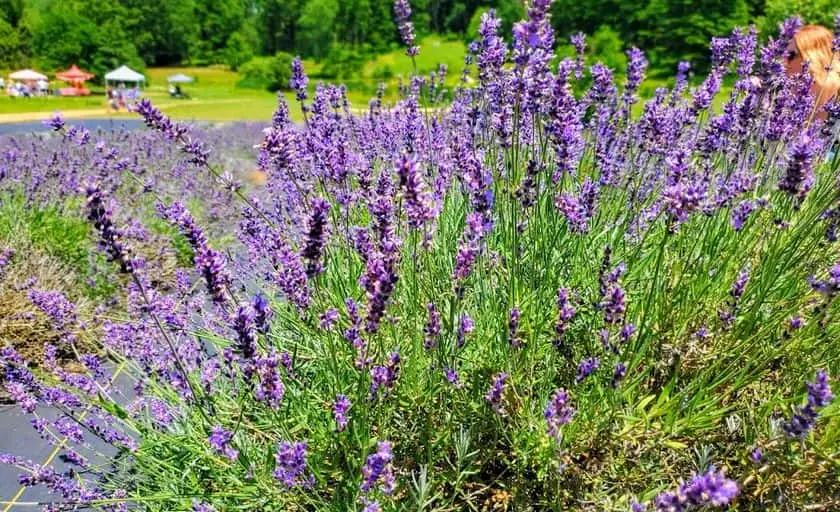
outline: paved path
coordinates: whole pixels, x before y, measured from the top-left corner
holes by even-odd
[[[0,452],[20,456],[42,466],[49,465],[60,472],[70,467],[60,459],[61,447],[51,445],[41,439],[30,423],[32,416],[23,412],[18,405],[0,405]],[[18,512],[38,510],[42,508],[33,504],[61,500],[57,496],[50,493],[42,486],[26,488],[18,484],[18,478],[22,471],[12,466],[0,464],[0,512]],[[112,363],[106,361],[105,365],[114,371],[112,379],[112,396],[121,397],[120,401],[126,403],[134,396],[133,387],[133,380],[122,371],[122,367],[114,367]],[[116,453],[114,448],[95,438],[86,434],[85,439],[88,444],[87,448],[78,447],[79,453],[100,464],[103,460],[96,453],[111,457]],[[37,410],[40,417],[53,421],[57,416],[56,410],[48,406],[40,405]],[[83,412],[82,419],[87,414]]]
[[[108,131],[124,128],[131,130],[144,126],[143,120],[135,118],[123,118],[116,117],[112,118],[88,119],[73,120],[72,124],[94,131],[98,129],[102,129]],[[0,124],[0,135],[18,135],[36,132],[44,132],[52,130],[39,121],[26,121],[12,123]]]

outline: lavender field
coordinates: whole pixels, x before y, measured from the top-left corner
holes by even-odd
[[[404,81],[395,105],[377,95],[366,106],[349,104],[344,87],[310,83],[300,59],[293,61],[291,82],[305,119],[294,124],[282,94],[270,126],[240,123],[208,128],[172,122],[146,99],[135,110],[147,129],[90,132],[54,116],[50,133],[0,138],[0,382],[8,400],[31,417],[31,427],[59,453],[60,466],[27,459],[26,453],[0,453],[0,461],[15,468],[21,486],[48,490],[44,510],[169,511],[537,511],[840,510],[840,409],[832,391],[840,368],[840,98],[820,98],[807,64],[791,73],[787,49],[803,22],[791,18],[764,44],[748,27],[710,41],[711,71],[697,74],[681,63],[671,86],[639,99],[648,63],[642,49],[628,49],[626,71],[585,63],[586,37],[574,36],[575,57],[557,58],[545,0],[536,0],[508,35],[492,10],[485,14],[462,71],[445,69]],[[408,1],[396,1],[396,16],[408,60],[418,54]],[[443,86],[446,75],[461,72],[457,88]]]

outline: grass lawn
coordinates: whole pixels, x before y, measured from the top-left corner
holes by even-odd
[[[0,97],[0,113],[15,113],[53,111],[56,110],[71,110],[101,108],[104,110],[106,102],[105,97],[101,95],[97,96],[81,97],[50,97],[18,98],[12,97],[2,94]]]
[[[432,71],[436,71],[441,63],[447,64],[449,77],[457,81],[460,72],[464,65],[464,60],[466,53],[466,47],[462,41],[448,41],[436,36],[429,36],[420,41],[420,54],[415,58],[417,70],[420,74],[427,74]],[[377,76],[381,76],[386,70],[394,76],[401,76],[406,77],[413,73],[412,60],[406,56],[403,48],[376,57],[365,64],[362,70],[362,77],[376,80]]]
[[[175,119],[215,121],[269,121],[276,105],[276,95],[268,91],[238,88],[239,74],[219,66],[205,67],[172,67],[150,68],[146,71],[147,85],[143,92],[162,110]],[[23,122],[43,119],[56,110],[64,112],[68,118],[131,117],[135,114],[123,112],[115,113],[108,108],[103,87],[92,86],[93,95],[88,97],[14,98],[0,94],[0,122]],[[394,101],[396,97],[398,77],[406,78],[413,73],[413,64],[402,48],[380,55],[364,64],[359,78],[347,80],[349,101],[357,109],[366,109],[370,98],[374,95],[378,82],[386,82],[386,101]],[[466,49],[461,41],[449,41],[437,36],[430,36],[420,41],[421,51],[416,60],[417,71],[424,75],[436,70],[442,62],[449,68],[447,84],[451,88],[458,80],[463,66]],[[183,73],[196,79],[193,83],[182,85],[182,89],[190,99],[170,99],[168,93],[167,77],[177,73]],[[648,79],[640,90],[642,97],[651,97],[657,86],[669,85],[666,80]],[[285,93],[293,120],[301,121],[302,115],[292,93]],[[321,66],[313,61],[304,61],[305,70],[312,75],[317,74]],[[717,107],[728,97],[729,88],[725,86],[714,100]],[[641,103],[634,106],[634,114],[641,114]],[[311,78],[310,88],[322,79]],[[617,84],[622,85],[624,79],[617,75]]]

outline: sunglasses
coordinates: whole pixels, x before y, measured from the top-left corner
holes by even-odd
[[[798,51],[794,50],[788,50],[785,56],[787,61],[791,61],[795,59],[798,55]]]

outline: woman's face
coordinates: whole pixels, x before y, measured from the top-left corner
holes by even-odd
[[[787,75],[791,76],[802,72],[803,64],[803,60],[792,39],[784,53],[785,63],[785,70]]]

